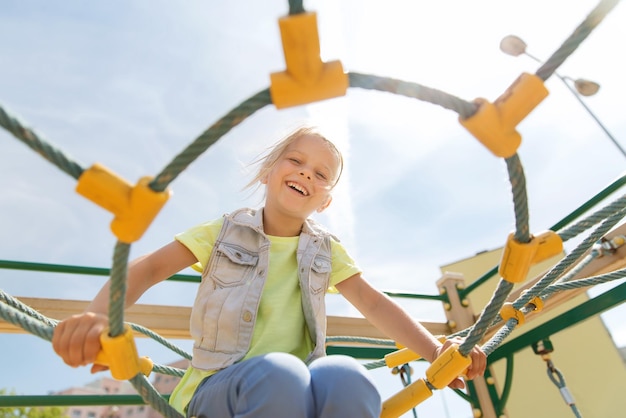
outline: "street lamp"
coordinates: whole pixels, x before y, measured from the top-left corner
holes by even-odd
[[[562,76],[556,72],[554,73],[565,85],[589,114],[597,123],[622,154],[626,158],[626,152],[603,124],[582,99],[581,96],[591,96],[597,93],[600,87],[598,83],[583,79],[573,79],[569,77]],[[518,56],[523,54],[540,63],[544,63],[541,60],[528,53],[526,50],[527,45],[522,39],[514,35],[508,35],[501,40],[500,47],[501,51],[512,56]],[[574,84],[573,89],[570,82]]]

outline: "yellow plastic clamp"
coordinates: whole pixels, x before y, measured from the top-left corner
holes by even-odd
[[[105,167],[99,164],[95,164],[81,174],[78,180],[76,191],[83,196],[116,215],[111,224],[111,229],[116,237],[122,242],[129,243],[137,241],[147,229],[171,195],[170,191],[156,192],[149,188],[150,177],[144,177],[140,179],[137,185],[133,186],[125,180],[113,173]]]
[[[396,418],[413,408],[420,403],[432,396],[432,390],[429,388],[424,379],[419,379],[404,388],[383,402],[380,418]]]
[[[393,352],[386,354],[384,358],[387,367],[391,368],[396,367],[421,358],[421,356],[413,351],[396,343],[396,345],[399,349]],[[435,337],[443,344],[446,340],[446,336],[440,335]]]
[[[272,73],[270,77],[271,81],[270,92],[274,105],[279,109],[313,102],[345,95],[349,84],[348,77],[344,71],[340,61],[322,62],[320,55],[320,45],[317,24],[316,13],[309,12],[293,15],[279,19],[279,24],[286,65],[286,71]]]
[[[513,156],[521,143],[521,137],[515,128],[548,94],[542,79],[533,74],[524,73],[492,104],[480,97],[474,101],[478,106],[478,111],[466,119],[459,119],[460,123],[496,156],[506,158]]]
[[[118,336],[114,337],[109,336],[109,330],[108,328],[103,331],[100,337],[102,348],[98,354],[95,363],[109,367],[112,375],[115,379],[122,380],[128,380],[140,373],[149,376],[153,368],[153,362],[147,357],[139,358],[137,352],[131,328],[125,324],[124,332]]]
[[[542,297],[536,296],[531,300],[530,299],[529,304],[532,304],[534,307],[533,311],[538,312],[539,312],[543,309],[544,305],[543,299],[540,298]]]
[[[403,348],[387,354],[386,354],[384,358],[386,365],[390,368],[396,367],[407,363],[411,361],[418,360],[421,356],[418,354],[407,348]]]
[[[515,240],[513,233],[509,234],[501,259],[499,270],[499,274],[507,281],[513,283],[520,283],[525,280],[531,266],[532,265],[545,260],[560,253],[563,249],[563,243],[561,237],[553,231],[549,230],[536,236],[532,236],[528,243],[521,243]]]
[[[614,237],[611,240],[612,245],[617,248],[625,244],[626,242],[626,237],[623,235],[618,235]]]
[[[537,250],[533,260],[536,264],[557,255],[563,251],[563,242],[561,237],[555,232],[551,230],[547,230],[532,238],[538,242]]]
[[[448,349],[438,356],[432,363],[426,371],[426,379],[434,388],[439,389],[445,388],[447,386],[455,379],[465,373],[466,369],[471,365],[471,358],[463,356],[458,349],[458,344],[452,344]]]
[[[525,316],[521,311],[514,308],[512,303],[505,303],[502,307],[500,311],[500,315],[505,322],[512,318],[516,319],[518,323],[517,326],[524,324],[525,320]]]

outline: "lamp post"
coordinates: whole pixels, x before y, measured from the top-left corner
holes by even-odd
[[[581,96],[591,96],[597,93],[600,87],[598,83],[583,79],[573,79],[553,72],[558,77],[605,133],[607,136],[626,158],[626,152],[595,114],[591,110],[582,99]],[[523,54],[540,63],[544,63],[541,60],[528,53],[526,50],[527,45],[522,39],[514,35],[508,35],[501,40],[500,47],[501,51],[512,56],[518,56]],[[573,83],[574,87],[570,84]]]

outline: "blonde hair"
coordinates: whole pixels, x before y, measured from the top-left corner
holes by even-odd
[[[333,143],[320,133],[318,128],[311,126],[303,126],[298,128],[268,149],[266,153],[257,158],[251,165],[260,165],[255,175],[251,180],[244,188],[249,188],[258,187],[262,181],[274,167],[287,148],[296,140],[301,137],[307,135],[312,135],[322,139],[337,156],[339,163],[338,172],[332,186],[333,187],[337,184],[342,173],[344,164],[343,157],[341,153]]]

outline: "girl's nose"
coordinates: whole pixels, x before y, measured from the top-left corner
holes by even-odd
[[[311,178],[309,174],[305,174],[302,170],[300,173],[301,176],[305,176],[309,181]]]

